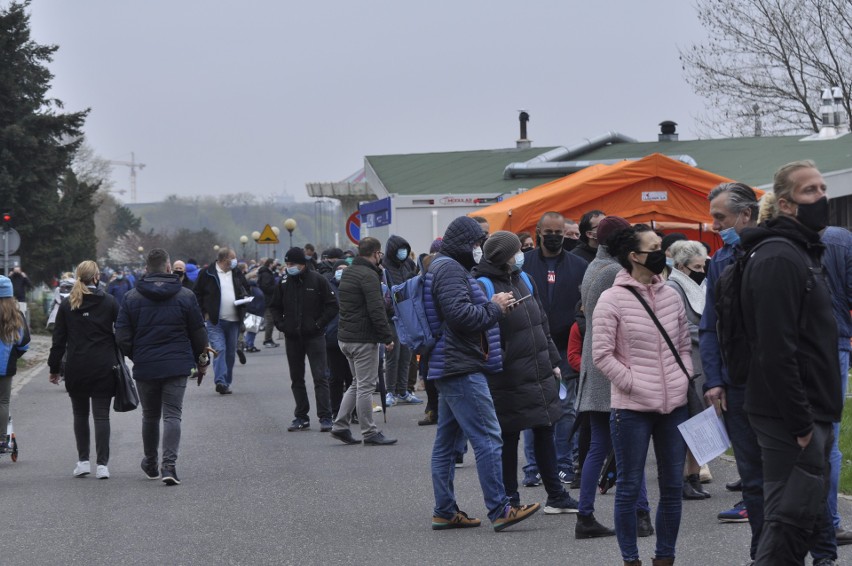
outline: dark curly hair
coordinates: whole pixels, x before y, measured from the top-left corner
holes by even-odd
[[[628,257],[631,252],[638,252],[640,235],[645,232],[654,231],[651,227],[645,224],[637,224],[631,227],[624,228],[610,235],[607,240],[607,247],[610,254],[618,260],[619,264],[623,266],[628,272],[632,272],[632,265],[629,260]]]

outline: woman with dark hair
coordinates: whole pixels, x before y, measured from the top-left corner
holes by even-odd
[[[59,370],[63,356],[67,353],[65,365],[65,387],[71,399],[74,418],[73,425],[79,459],[72,475],[82,477],[91,473],[89,416],[90,406],[94,421],[97,462],[96,478],[109,479],[110,402],[115,392],[116,384],[112,368],[117,364],[117,352],[113,326],[118,316],[119,306],[115,299],[97,286],[100,275],[98,265],[92,260],[80,262],[77,268],[74,286],[68,298],[63,301],[58,311],[48,363],[51,383],[58,384],[60,380]]]
[[[653,440],[657,462],[660,497],[656,517],[656,546],[653,564],[661,566],[673,564],[682,508],[682,472],[687,449],[677,427],[687,419],[686,395],[692,368],[690,335],[683,303],[675,290],[666,286],[660,276],[666,265],[666,255],[661,249],[661,238],[645,225],[638,225],[621,231],[608,239],[607,247],[623,268],[617,275],[613,287],[603,292],[593,314],[593,360],[611,383],[611,435],[618,468],[614,518],[616,535],[625,565],[640,565],[637,543],[636,504],[639,497],[649,444]]]

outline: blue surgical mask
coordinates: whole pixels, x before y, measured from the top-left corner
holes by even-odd
[[[400,248],[397,252],[396,256],[399,261],[403,261],[408,258],[409,253],[407,249],[405,248]]]
[[[666,265],[669,269],[673,269],[674,267],[674,265],[673,258],[667,257],[666,258]]]
[[[287,266],[286,271],[289,276],[294,276],[299,275],[300,271],[299,267],[293,266],[292,267],[288,267]]]
[[[311,260],[313,256],[311,255],[306,254],[305,257],[305,259],[309,261]]]
[[[513,266],[513,271],[520,271],[524,263],[525,257],[523,252],[519,251],[519,252],[515,254],[514,259],[515,257],[515,262]]]
[[[236,269],[238,263],[236,258],[230,260],[230,268],[232,269]]]
[[[733,246],[740,242],[740,237],[733,226],[722,230],[719,233],[719,235],[725,244]]]
[[[341,280],[344,269],[340,269],[336,271],[335,272],[335,278],[338,282]]]

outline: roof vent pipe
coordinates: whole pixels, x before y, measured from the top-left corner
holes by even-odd
[[[528,113],[524,110],[520,110],[519,118],[520,126],[520,138],[516,142],[516,147],[519,149],[529,149],[531,146],[531,140],[527,139],[527,123],[530,118]]]
[[[658,135],[658,141],[663,142],[674,141],[678,141],[679,137],[676,131],[677,123],[669,120],[665,120],[659,124],[661,131]]]

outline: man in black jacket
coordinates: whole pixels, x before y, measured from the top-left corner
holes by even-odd
[[[144,455],[141,466],[148,479],[161,479],[168,485],[180,484],[175,467],[179,447],[183,400],[188,378],[194,368],[203,374],[207,365],[197,366],[208,344],[208,338],[199,306],[192,292],[183,288],[177,276],[172,273],[168,253],[162,249],[152,249],[147,255],[147,273],[139,282],[136,288],[128,292],[121,306],[115,326],[116,340],[123,354],[133,361],[133,376],[136,382],[142,407],[142,432]],[[158,471],[158,451],[161,417],[163,422],[162,445],[162,468]]]
[[[271,309],[271,305],[276,286],[275,281],[275,262],[274,258],[265,258],[262,265],[258,271],[258,286],[264,294],[265,302],[267,306],[264,315],[265,319],[264,340],[263,345],[270,348],[279,346],[279,344],[273,340],[274,322]]]
[[[597,227],[606,215],[603,211],[597,210],[592,210],[583,214],[579,223],[579,238],[580,242],[571,250],[572,254],[576,255],[588,263],[594,260],[599,243],[597,237]]]
[[[228,247],[221,247],[218,252],[217,261],[200,271],[194,287],[194,291],[203,314],[211,345],[219,354],[214,360],[216,391],[222,395],[230,394],[239,333],[245,313],[245,306],[236,305],[236,301],[243,299],[248,295],[248,286],[242,273],[237,267],[236,253]]]
[[[372,416],[372,395],[375,390],[378,378],[379,355],[378,344],[384,344],[387,353],[394,349],[394,336],[389,324],[381,288],[379,263],[382,257],[381,242],[375,238],[365,237],[359,241],[358,254],[351,266],[343,272],[339,287],[340,314],[338,332],[339,345],[354,371],[354,383],[345,391],[331,435],[347,444],[359,444],[358,440],[354,439],[349,428],[352,411],[356,410],[365,445],[388,445],[396,443],[396,439],[386,437],[378,431]]]
[[[829,455],[832,447],[832,423],[840,420],[842,401],[837,344],[837,328],[833,318],[831,298],[820,263],[823,247],[819,233],[828,223],[828,205],[825,182],[812,162],[803,161],[785,165],[776,173],[772,191],[763,197],[761,216],[769,219],[757,227],[742,231],[742,242],[749,255],[742,281],[743,320],[751,348],[751,356],[744,408],[761,447],[763,467],[765,520],[754,563],[758,565],[781,564],[802,564],[815,531],[825,531],[828,520],[826,497],[830,481]],[[771,237],[780,239],[767,242],[754,251],[755,246]]]
[[[296,404],[293,423],[287,428],[290,432],[310,429],[309,414],[310,406],[305,381],[305,356],[309,360],[314,386],[316,409],[322,432],[332,431],[332,423],[328,380],[326,374],[327,363],[324,332],[327,325],[339,313],[334,291],[326,279],[314,270],[306,268],[307,260],[302,248],[294,247],[287,251],[284,259],[287,275],[286,280],[277,286],[270,308],[275,325],[285,336],[285,344],[292,390]]]

